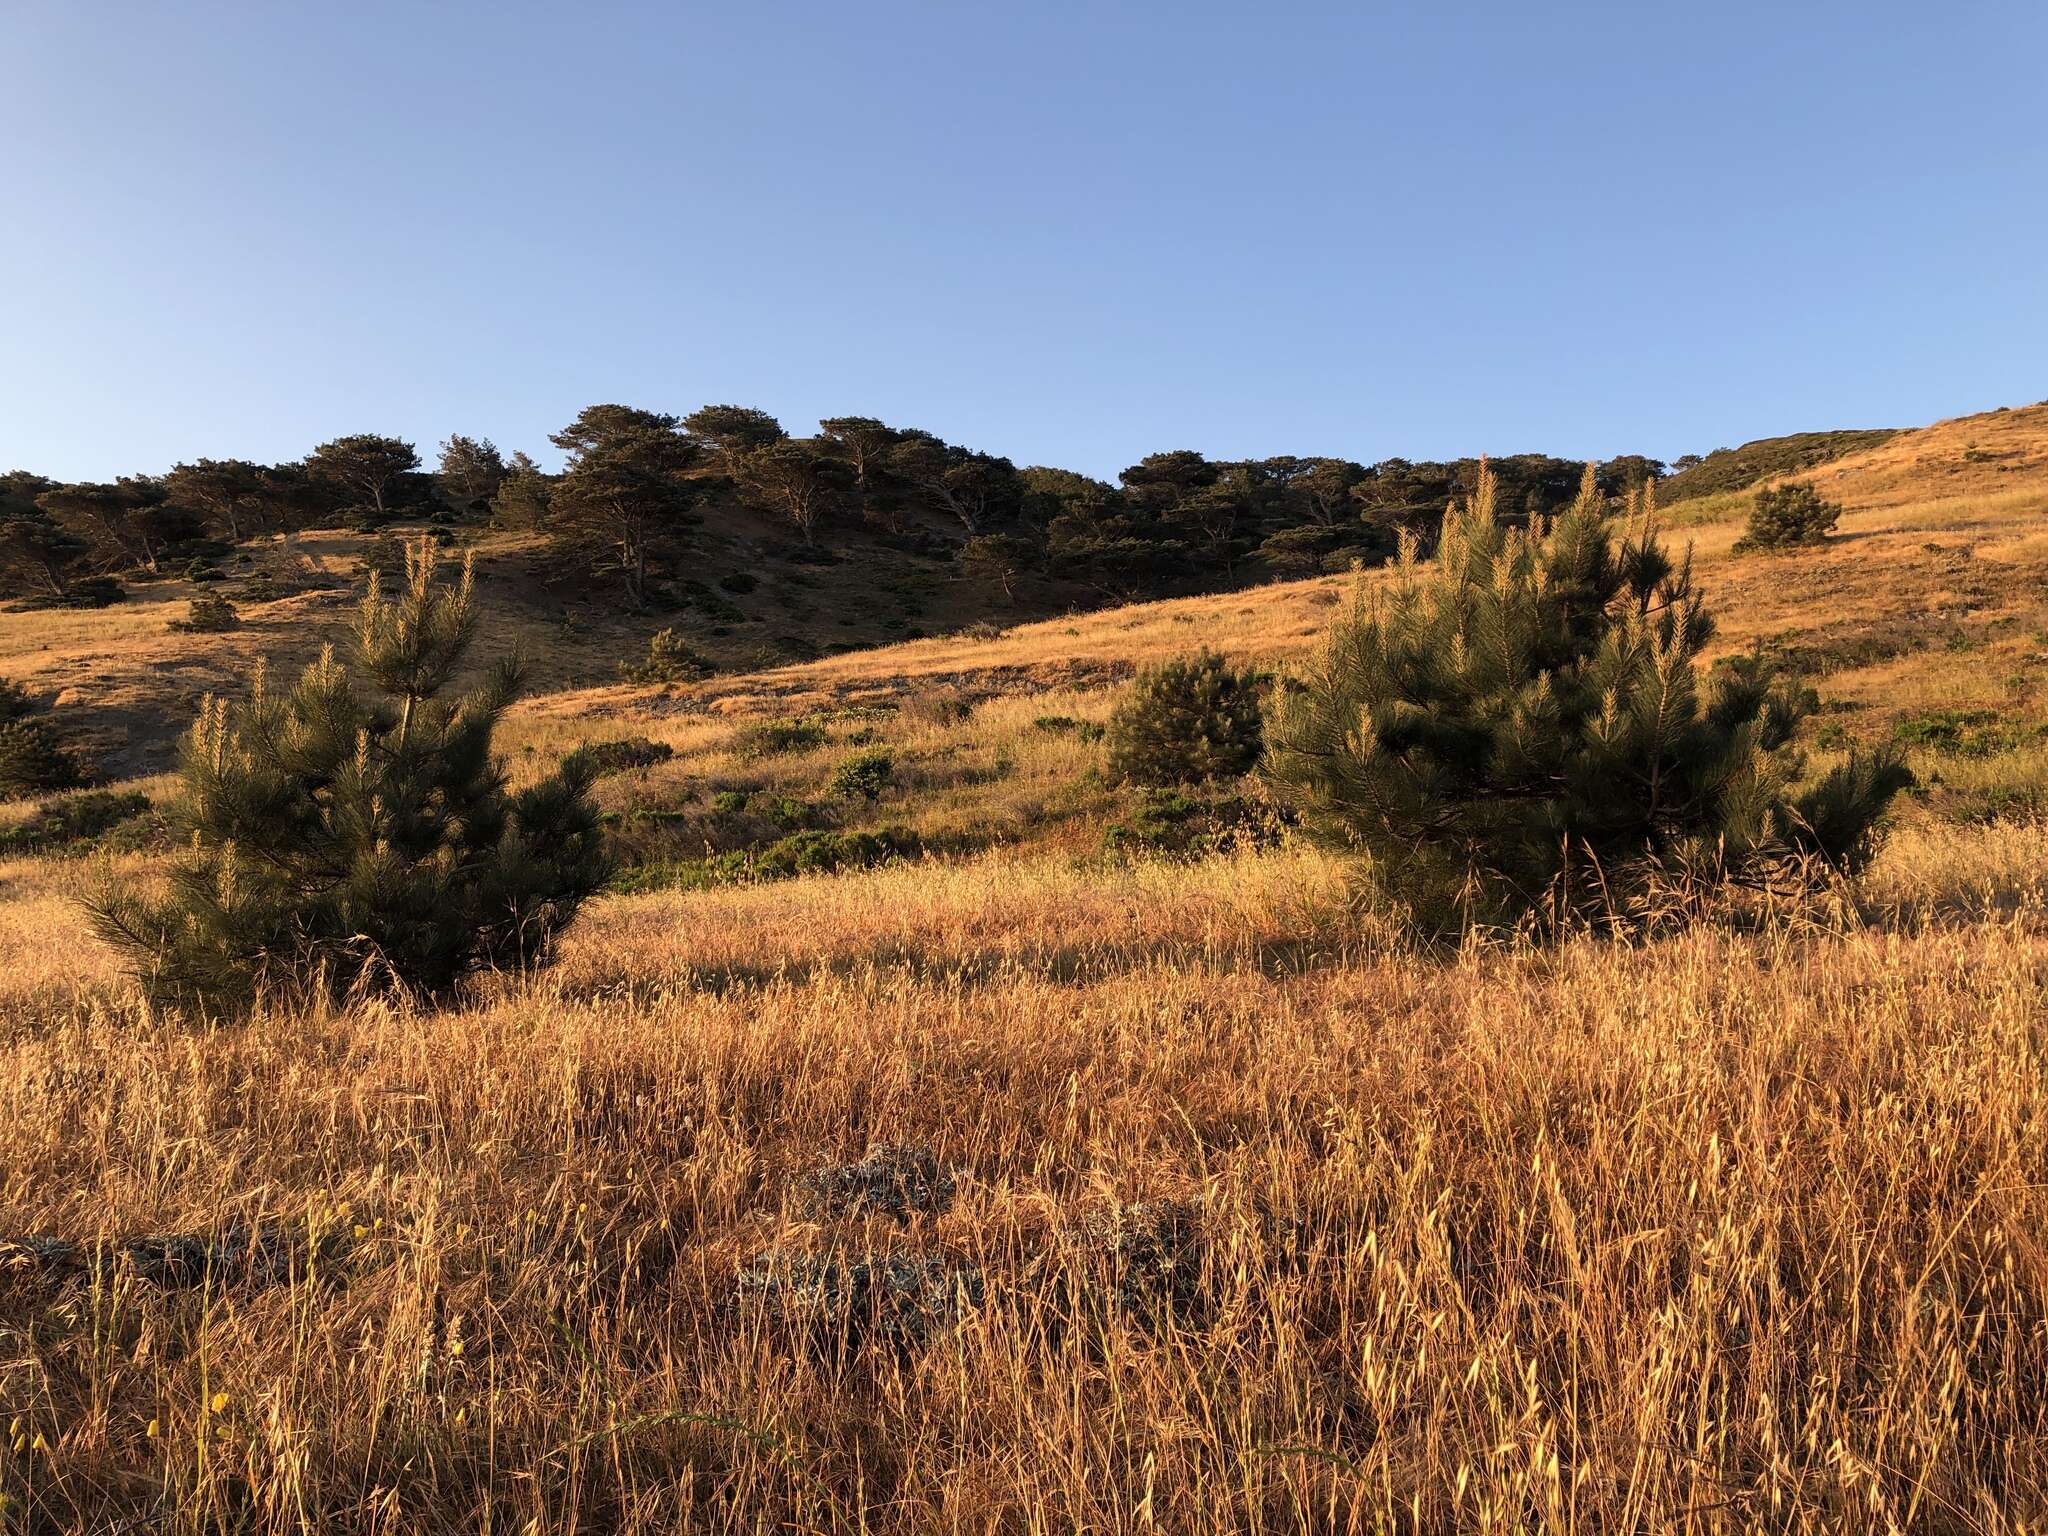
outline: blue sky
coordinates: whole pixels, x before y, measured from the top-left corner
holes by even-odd
[[[2048,396],[2048,8],[2033,0],[1978,4],[1194,3],[865,4],[144,4],[0,0],[0,466],[100,478],[202,455],[287,459],[340,432],[391,431],[430,447],[452,430],[535,451],[583,405],[604,399],[681,412],[712,400],[763,406],[800,432],[822,414],[870,413],[1016,458],[1108,474],[1148,452],[1190,446],[1214,454],[1685,453],[1784,430],[1902,424]]]

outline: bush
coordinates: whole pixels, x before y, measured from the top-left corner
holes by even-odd
[[[805,718],[793,720],[774,720],[758,722],[742,728],[734,737],[734,748],[742,757],[757,758],[808,752],[826,744],[830,737],[823,725],[816,720]]]
[[[576,749],[568,758],[593,780],[650,767],[671,760],[675,751],[670,745],[641,736],[637,737],[588,743]]]
[[[900,858],[915,857],[923,848],[916,834],[903,827],[893,826],[870,831],[809,830],[790,835],[753,854],[741,852],[723,855],[712,862],[715,873],[726,879],[773,879],[874,867]]]
[[[558,773],[514,795],[491,748],[494,729],[522,681],[516,665],[501,662],[466,699],[443,699],[469,648],[476,622],[469,575],[452,591],[436,579],[434,546],[424,539],[410,549],[405,590],[392,601],[373,580],[357,612],[353,671],[325,652],[288,691],[266,688],[261,673],[244,699],[209,699],[185,744],[175,816],[192,850],[171,872],[169,896],[157,901],[105,886],[88,905],[97,931],[136,960],[147,993],[160,1003],[239,1010],[269,987],[334,995],[392,989],[439,997],[474,970],[546,963],[558,935],[607,875],[587,766],[565,761]]]
[[[25,718],[35,711],[35,699],[22,685],[10,679],[0,678],[0,724]]]
[[[0,855],[13,856],[64,851],[95,842],[117,827],[149,813],[152,804],[146,795],[134,792],[93,791],[65,796],[41,806],[29,820],[0,833]]]
[[[1738,551],[1754,549],[1784,549],[1823,543],[1834,527],[1843,509],[1837,504],[1824,500],[1810,483],[1795,482],[1757,492],[1743,538],[1734,546]]]
[[[893,755],[885,750],[871,750],[848,758],[839,764],[830,782],[830,793],[847,798],[859,798],[871,801],[877,799],[888,786],[894,767]]]
[[[1111,717],[1106,732],[1109,774],[1113,780],[1160,787],[1238,776],[1254,768],[1262,750],[1263,728],[1258,682],[1252,674],[1232,669],[1221,656],[1207,651],[1142,671]]]
[[[1103,844],[1106,851],[1119,854],[1187,858],[1198,858],[1234,849],[1269,845],[1278,841],[1280,826],[1269,807],[1236,796],[1213,800],[1191,797],[1178,789],[1145,789],[1129,819],[1113,821],[1104,828]]]
[[[678,636],[673,628],[665,628],[650,638],[647,656],[638,663],[620,663],[621,676],[628,682],[644,685],[685,683],[701,680],[713,670],[710,662]]]
[[[61,594],[44,594],[17,602],[14,606],[21,611],[62,609],[69,610],[90,610],[108,607],[123,601],[127,594],[119,580],[109,576],[91,576],[71,580]]]
[[[182,620],[172,620],[170,628],[180,632],[217,633],[231,631],[240,627],[241,621],[233,605],[223,595],[208,592],[194,597],[189,601],[187,616]]]
[[[737,595],[745,595],[757,590],[759,580],[753,575],[743,571],[735,571],[719,578],[717,585],[728,592]]]
[[[75,749],[67,742],[62,732],[48,719],[35,717],[13,719],[0,724],[0,798],[18,798],[75,787],[84,782],[84,768]]]
[[[1266,781],[1318,842],[1363,857],[1366,889],[1428,936],[1510,923],[1542,907],[1558,915],[1612,910],[1658,870],[1759,872],[1779,854],[1812,854],[1839,866],[1857,859],[1880,812],[1910,777],[1895,753],[1851,759],[1799,793],[1790,789],[1801,768],[1788,743],[1815,697],[1771,682],[1759,661],[1722,667],[1702,685],[1695,662],[1714,631],[1685,566],[1674,566],[1648,526],[1649,491],[1641,491],[1642,533],[1617,547],[1589,468],[1579,500],[1548,529],[1508,530],[1495,521],[1493,475],[1483,469],[1474,500],[1446,515],[1436,566],[1425,570],[1407,547],[1393,584],[1335,623],[1307,688],[1283,701],[1269,742]]]

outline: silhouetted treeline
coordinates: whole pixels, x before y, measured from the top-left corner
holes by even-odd
[[[522,452],[506,456],[488,439],[451,435],[430,471],[411,442],[369,433],[336,438],[287,465],[203,459],[108,483],[61,484],[23,470],[0,476],[0,595],[50,604],[93,604],[119,595],[119,576],[163,572],[264,534],[340,524],[371,530],[394,522],[485,523],[533,531],[556,544],[569,567],[612,582],[635,607],[654,601],[712,509],[746,509],[783,530],[790,560],[830,560],[839,546],[880,542],[948,556],[1004,603],[1037,586],[1125,601],[1374,563],[1389,556],[1405,528],[1427,539],[1450,501],[1474,489],[1480,461],[1359,463],[1327,456],[1218,461],[1187,449],[1153,454],[1124,470],[1113,484],[1060,468],[1026,467],[915,428],[854,416],[824,419],[813,436],[793,436],[765,411],[719,404],[682,416],[605,403],[589,407],[550,440],[566,455],[562,471],[549,474]],[[1544,454],[1491,460],[1508,515],[1547,514],[1571,503],[1583,465]],[[1614,497],[1665,470],[1656,460],[1631,455],[1600,467],[1601,488]]]

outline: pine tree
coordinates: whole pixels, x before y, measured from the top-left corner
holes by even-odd
[[[1206,651],[1142,671],[1108,722],[1108,773],[1113,780],[1155,787],[1167,787],[1241,775],[1255,766],[1261,752],[1263,723],[1257,679],[1233,668],[1220,656]]]
[[[1871,825],[1910,776],[1895,756],[1856,759],[1803,786],[1791,739],[1814,696],[1775,685],[1752,659],[1701,676],[1697,661],[1714,630],[1686,561],[1675,564],[1655,536],[1649,487],[1630,495],[1632,532],[1618,542],[1590,465],[1576,501],[1553,524],[1511,530],[1495,519],[1495,478],[1482,469],[1474,498],[1446,514],[1435,567],[1423,567],[1407,539],[1391,584],[1335,623],[1308,687],[1284,705],[1270,731],[1265,777],[1317,841],[1362,856],[1367,891],[1430,936],[1510,923],[1537,908],[1587,912],[1623,897],[1630,881],[1662,865],[1740,872],[1779,852],[1804,852],[1847,866],[1865,849]]]
[[[190,850],[172,872],[170,896],[159,903],[106,888],[88,904],[98,932],[134,957],[148,993],[164,1003],[232,1011],[268,990],[330,993],[397,990],[438,998],[475,970],[546,964],[558,935],[607,876],[586,763],[573,760],[533,787],[513,794],[491,749],[493,730],[521,684],[517,663],[500,663],[464,698],[445,699],[474,637],[476,616],[469,569],[452,589],[437,578],[434,545],[424,539],[409,549],[403,591],[389,599],[374,578],[357,612],[353,673],[329,649],[283,694],[270,689],[259,671],[246,698],[208,700],[184,747],[176,820],[190,836]]]
[[[1738,552],[1755,549],[1779,550],[1824,543],[1841,515],[1841,505],[1825,500],[1810,482],[1793,482],[1756,492],[1743,537],[1735,547]]]

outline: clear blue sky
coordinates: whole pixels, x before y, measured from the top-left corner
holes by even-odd
[[[535,451],[585,403],[611,400],[682,412],[712,400],[763,406],[802,432],[821,414],[871,413],[1016,458],[1109,474],[1147,452],[1186,446],[1217,455],[1688,452],[1791,429],[1904,424],[2048,395],[2048,7],[2036,0],[1989,3],[1236,3],[498,4],[0,2],[0,466],[98,478],[202,455],[287,459],[340,432],[391,431],[431,446],[452,430]]]

